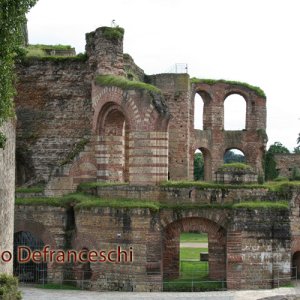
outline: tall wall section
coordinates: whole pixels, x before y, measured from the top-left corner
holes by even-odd
[[[204,156],[205,180],[215,180],[215,173],[220,166],[224,163],[224,155],[227,150],[234,149],[238,149],[244,153],[246,162],[251,165],[255,172],[261,175],[264,173],[263,168],[263,156],[267,142],[266,127],[266,99],[263,93],[258,92],[254,87],[246,86],[242,84],[223,81],[216,81],[208,82],[199,80],[199,82],[192,82],[191,103],[192,115],[195,116],[194,107],[194,98],[197,93],[203,98],[203,130],[194,129],[194,117],[191,126],[193,133],[191,140],[191,150],[190,155],[193,156],[196,149],[200,149]],[[233,94],[241,95],[245,99],[246,105],[246,120],[245,129],[233,131],[229,130],[224,130],[224,103],[227,97]]]
[[[31,59],[18,66],[17,72],[18,76],[17,93],[15,100],[16,111],[18,120],[17,125],[17,152],[16,156],[17,164],[17,184],[44,182],[48,182],[49,179],[54,170],[67,162],[68,158],[78,143],[85,139],[89,140],[91,135],[91,121],[92,115],[90,81],[90,74],[88,70],[88,66],[86,62],[70,58],[64,59],[46,59],[42,60],[38,59]]]
[[[5,123],[0,129],[1,132],[6,136],[7,140],[4,149],[0,149],[0,213],[0,242],[1,240],[0,248],[0,252],[7,251],[13,254],[13,239],[14,217],[14,209],[15,187],[15,127],[16,125],[14,120]],[[5,273],[12,274],[13,265],[12,260],[9,262],[3,262],[3,260],[0,260],[0,273]]]

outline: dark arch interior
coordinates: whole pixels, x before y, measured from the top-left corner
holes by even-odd
[[[21,231],[14,234],[14,267],[13,265],[14,272],[14,276],[18,277],[20,282],[41,283],[45,283],[47,280],[47,262],[35,263],[31,261],[24,263],[20,263],[20,257],[25,258],[26,252],[19,253],[22,255],[18,255],[18,247],[22,246],[26,246],[32,250],[42,250],[45,245],[42,240],[34,236],[31,232],[25,231]]]

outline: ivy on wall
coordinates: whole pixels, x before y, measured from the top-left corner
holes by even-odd
[[[13,98],[15,93],[14,84],[14,63],[16,58],[23,52],[21,47],[24,42],[24,33],[23,28],[26,23],[26,19],[25,15],[29,10],[38,0],[0,0],[0,78],[0,127],[9,118],[14,115]],[[0,132],[0,148],[4,148],[6,140],[4,134]]]

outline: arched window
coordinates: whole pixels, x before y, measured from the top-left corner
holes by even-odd
[[[246,128],[246,102],[245,98],[240,95],[236,94],[232,94],[227,97],[224,102],[224,129],[227,130],[242,130]]]
[[[246,161],[244,153],[238,149],[234,148],[233,149],[227,150],[224,155],[224,163],[234,163],[236,162],[245,163]]]
[[[194,129],[204,130],[203,129],[203,122],[204,106],[204,102],[202,97],[197,93],[195,96],[194,101]]]
[[[194,180],[204,180],[204,158],[203,154],[201,150],[197,149],[195,152],[194,157]]]
[[[194,180],[201,180],[210,181],[212,178],[212,173],[211,167],[212,169],[211,162],[211,155],[208,149],[207,149],[203,147],[199,147],[195,152],[194,157]]]

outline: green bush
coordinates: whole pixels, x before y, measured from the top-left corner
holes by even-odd
[[[5,274],[0,274],[0,299],[3,300],[17,300],[22,299],[20,291],[18,291],[18,279],[15,277]]]
[[[295,180],[300,180],[300,169],[298,167],[294,167],[292,171],[292,178],[290,179]]]

